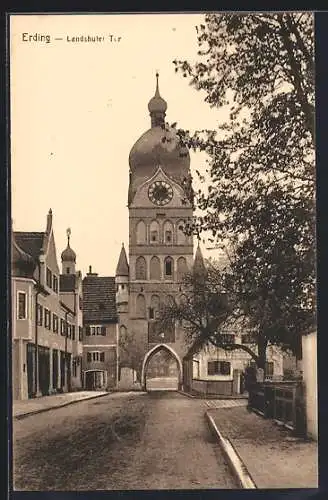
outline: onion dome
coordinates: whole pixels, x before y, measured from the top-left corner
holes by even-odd
[[[158,74],[155,75],[157,79],[155,96],[149,102],[148,107],[151,117],[151,128],[144,133],[136,142],[132,148],[129,155],[130,175],[130,181],[129,200],[131,201],[138,187],[144,182],[152,177],[160,165],[164,173],[180,184],[189,176],[190,158],[189,152],[187,148],[181,145],[179,137],[174,128],[165,126],[165,112],[167,108],[166,101],[159,95],[158,78]]]
[[[122,246],[118,262],[116,270],[116,276],[129,276],[129,268],[126,253],[124,246],[124,244],[122,244]]]
[[[76,262],[76,254],[72,248],[71,250],[70,244],[70,240],[71,230],[69,229],[67,229],[67,238],[68,240],[66,249],[62,252],[61,257],[62,262]]]
[[[149,101],[148,105],[148,109],[150,113],[152,120],[152,126],[159,125],[164,122],[165,117],[165,113],[167,109],[167,104],[165,100],[161,96],[159,92],[159,84],[158,80],[160,75],[156,72],[156,89],[154,97]]]

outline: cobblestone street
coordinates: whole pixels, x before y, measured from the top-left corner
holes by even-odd
[[[187,489],[220,488],[231,489],[236,487],[218,446],[207,427],[204,418],[204,412],[209,405],[224,403],[219,401],[207,401],[189,398],[173,392],[152,392],[148,394],[142,393],[113,394],[14,421],[14,490],[112,490],[135,489]]]

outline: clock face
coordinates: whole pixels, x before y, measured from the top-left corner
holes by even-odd
[[[165,205],[170,202],[173,196],[173,190],[169,183],[162,181],[155,181],[149,188],[148,193],[149,199],[155,204],[161,206]]]

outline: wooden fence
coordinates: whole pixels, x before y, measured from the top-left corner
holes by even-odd
[[[303,384],[297,381],[271,382],[266,382],[253,384],[249,389],[248,408],[259,413],[266,418],[270,418],[282,423],[287,427],[291,429],[298,435],[304,436],[306,433],[305,405],[304,398]]]

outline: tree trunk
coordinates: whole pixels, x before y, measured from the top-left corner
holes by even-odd
[[[262,331],[259,336],[258,343],[258,360],[257,364],[258,368],[262,368],[264,370],[264,374],[265,376],[266,357],[267,341],[264,337]]]

